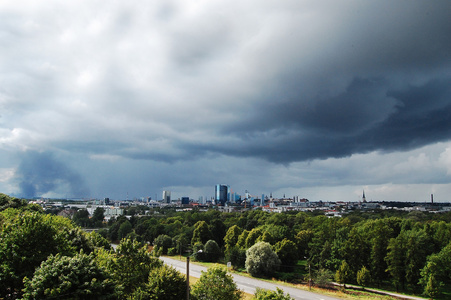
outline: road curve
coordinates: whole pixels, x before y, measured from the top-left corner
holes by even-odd
[[[239,289],[245,292],[250,294],[254,294],[257,287],[272,290],[276,290],[277,287],[281,289],[286,293],[290,294],[291,297],[297,300],[338,300],[340,299],[315,293],[298,289],[291,287],[276,284],[253,278],[238,275],[231,273]],[[172,266],[184,274],[186,274],[186,262],[177,260],[167,257],[160,257],[166,264]],[[190,264],[190,276],[199,278],[202,271],[206,271],[208,268],[194,264]]]

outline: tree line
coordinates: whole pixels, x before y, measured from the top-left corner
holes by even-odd
[[[0,299],[108,299],[175,300],[184,299],[187,293],[185,276],[173,268],[165,265],[157,256],[148,249],[148,245],[137,240],[133,234],[122,239],[116,249],[112,249],[110,241],[97,232],[88,233],[68,218],[47,214],[37,205],[29,205],[26,201],[0,194]],[[188,291],[191,299],[199,299],[239,300],[242,294],[225,268],[214,267],[203,273],[197,282]],[[281,291],[258,290],[252,299],[292,299]]]
[[[313,275],[319,280],[334,280],[340,283],[360,284],[370,287],[384,287],[391,286],[394,290],[437,297],[450,287],[451,264],[449,262],[451,255],[451,213],[434,214],[416,211],[410,213],[397,211],[353,212],[342,218],[329,218],[319,212],[271,213],[260,210],[252,210],[244,212],[222,213],[215,210],[182,212],[160,209],[158,213],[148,217],[121,217],[110,221],[106,236],[112,240],[127,237],[151,244],[159,254],[179,255],[189,251],[193,252],[196,259],[203,261],[214,261],[231,262],[235,269],[246,269],[252,276],[269,276],[284,279],[296,279],[295,269],[301,260],[311,267]],[[270,263],[266,271],[259,266],[252,268],[252,254],[261,255],[265,252],[273,252],[265,262]],[[255,251],[253,245],[267,250]]]

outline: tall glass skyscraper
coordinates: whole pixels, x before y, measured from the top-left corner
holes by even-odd
[[[230,192],[230,187],[226,185],[217,184],[215,187],[215,204],[218,205],[224,206],[225,204],[228,200]]]

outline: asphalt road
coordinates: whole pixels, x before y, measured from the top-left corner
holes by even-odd
[[[336,298],[294,288],[267,282],[253,278],[249,278],[231,273],[239,289],[245,292],[250,294],[254,294],[257,287],[265,289],[276,290],[277,287],[281,289],[286,293],[289,293],[291,297],[297,300],[339,300],[339,298]],[[184,274],[186,274],[186,262],[182,261],[175,260],[167,257],[160,257],[166,264],[171,265]],[[190,276],[199,278],[201,274],[201,271],[206,271],[208,268],[194,264],[190,264]]]

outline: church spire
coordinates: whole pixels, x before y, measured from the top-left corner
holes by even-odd
[[[362,202],[365,203],[366,203],[366,199],[364,189],[363,191]]]

